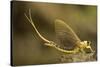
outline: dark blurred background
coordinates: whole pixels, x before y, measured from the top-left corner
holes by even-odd
[[[11,4],[11,9],[12,13],[11,17],[12,33],[12,61],[13,65],[34,64],[55,63],[59,63],[59,57],[60,57],[62,53],[53,48],[48,47],[43,45],[43,41],[39,38],[34,29],[27,19],[26,18],[24,14],[25,12],[28,16],[28,10],[31,9],[32,14],[32,18],[36,27],[42,35],[46,38],[55,42],[56,42],[55,31],[54,26],[54,22],[56,19],[60,19],[65,21],[67,24],[71,26],[71,27],[82,41],[85,40],[91,41],[92,43],[92,47],[96,52],[97,44],[97,7],[92,5],[83,5],[65,4],[44,3],[38,2],[26,2],[16,1],[12,1]],[[96,60],[97,56],[95,53],[94,58]]]

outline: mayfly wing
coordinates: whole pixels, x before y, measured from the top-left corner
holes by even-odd
[[[72,30],[70,26],[69,26],[63,21],[59,19],[56,19],[55,22],[55,30],[57,39],[57,43],[60,47],[61,48],[68,50],[70,50],[74,49],[81,40],[80,40],[73,30]]]

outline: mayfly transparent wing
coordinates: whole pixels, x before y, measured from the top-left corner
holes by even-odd
[[[75,48],[76,46],[77,48],[77,44],[81,41],[72,29],[63,21],[59,19],[56,19],[55,22],[55,29],[57,40],[57,42],[60,47],[60,48],[68,50],[71,50]]]

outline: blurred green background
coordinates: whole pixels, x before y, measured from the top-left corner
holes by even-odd
[[[91,41],[92,43],[92,47],[96,52],[97,46],[97,6],[89,5],[83,5],[65,4],[48,3],[36,2],[28,2],[16,1],[12,1],[11,4],[12,17],[11,21],[12,27],[12,64],[15,65],[19,65],[36,64],[41,64],[56,63],[60,63],[60,61],[59,59],[62,55],[62,53],[53,48],[48,47],[43,45],[44,43],[38,36],[35,31],[31,24],[29,23],[24,14],[25,12],[28,16],[28,10],[31,9],[32,14],[32,18],[36,27],[43,36],[49,40],[56,42],[55,31],[54,27],[54,23],[55,19],[59,19],[64,20],[67,24],[71,26],[71,27],[82,41],[85,40]],[[96,53],[95,52],[94,58],[96,61],[97,57]]]

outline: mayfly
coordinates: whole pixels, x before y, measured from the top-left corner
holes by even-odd
[[[59,19],[56,19],[55,22],[55,30],[57,38],[57,39],[59,43],[54,42],[47,39],[42,36],[35,26],[33,20],[32,19],[31,12],[29,9],[29,17],[25,14],[26,17],[33,27],[40,38],[45,42],[44,45],[55,48],[56,49],[62,52],[67,53],[74,53],[81,52],[85,52],[85,49],[89,49],[91,51],[89,52],[94,52],[91,47],[91,42],[89,41],[81,41],[75,33],[71,28],[69,25],[68,25],[63,21]]]

